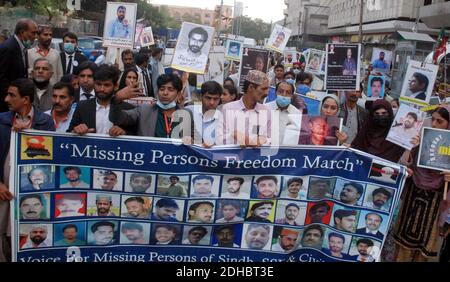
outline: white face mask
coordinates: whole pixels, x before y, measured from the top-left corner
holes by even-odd
[[[166,104],[166,105],[161,102],[158,99],[157,103],[157,107],[158,105],[161,109],[166,110],[172,109],[176,107],[176,102],[174,101],[170,102],[172,103]]]

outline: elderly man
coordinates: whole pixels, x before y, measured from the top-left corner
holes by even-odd
[[[32,76],[36,91],[33,104],[39,111],[46,112],[52,108],[52,93],[53,87],[50,83],[50,80],[53,74],[53,67],[48,60],[43,58],[40,58],[35,61],[33,65]]]
[[[238,144],[245,147],[252,146],[258,146],[270,143],[270,134],[271,130],[270,111],[265,105],[261,104],[268,94],[269,84],[269,80],[266,74],[256,70],[251,70],[246,77],[243,89],[245,94],[241,100],[225,104],[222,110],[222,114],[219,119],[216,131],[216,144],[221,145]]]

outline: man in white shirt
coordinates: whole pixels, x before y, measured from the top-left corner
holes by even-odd
[[[33,106],[39,110],[44,112],[49,110],[52,106],[52,85],[49,83],[53,73],[53,68],[49,61],[43,58],[39,58],[34,62],[33,66],[32,77],[35,87],[36,91],[33,103]]]
[[[32,248],[42,248],[51,246],[51,242],[47,236],[48,236],[48,230],[47,226],[43,224],[38,224],[40,225],[33,225],[30,230],[29,232],[29,236],[26,242],[21,248],[21,249]]]
[[[297,245],[297,242],[299,237],[300,231],[298,230],[286,228],[282,228],[282,229],[279,236],[278,235],[278,239],[277,243],[273,244],[272,247],[272,251],[281,252],[289,252],[294,250]]]
[[[66,132],[69,126],[73,116],[76,106],[73,102],[74,102],[74,89],[70,83],[58,82],[53,86],[53,90],[52,101],[53,105],[52,109],[46,112],[45,113],[51,116],[55,124],[56,132]]]
[[[354,257],[355,260],[361,262],[374,262],[375,258],[369,253],[369,248],[372,248],[374,245],[373,241],[369,239],[365,238],[360,238],[357,242],[356,244],[359,255],[355,256]]]
[[[244,192],[241,190],[244,182],[244,179],[241,177],[232,177],[227,180],[227,189],[225,193],[222,193],[222,198],[244,199],[249,199],[249,193]]]

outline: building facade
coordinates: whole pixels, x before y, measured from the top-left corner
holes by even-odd
[[[446,0],[424,0],[424,6],[420,7],[419,14],[420,20],[424,22],[428,27],[433,28],[440,28],[444,27],[448,29],[450,28],[450,1]]]

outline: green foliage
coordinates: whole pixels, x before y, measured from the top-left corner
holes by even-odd
[[[254,20],[248,17],[242,16],[235,19],[236,22],[239,23],[240,29],[240,35],[245,37],[252,38],[258,41],[264,40],[264,38],[268,38],[270,36],[271,30],[271,25],[267,23],[266,23],[260,19],[256,19]]]

